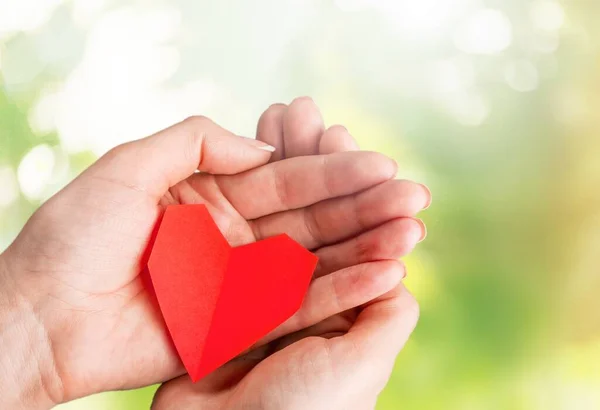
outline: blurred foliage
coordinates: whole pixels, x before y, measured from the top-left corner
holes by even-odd
[[[423,216],[430,230],[427,240],[408,259],[408,284],[421,302],[421,322],[398,361],[389,385],[382,395],[377,409],[600,409],[600,281],[596,264],[600,243],[599,193],[600,163],[597,159],[600,93],[600,3],[592,1],[400,1],[386,0],[222,2],[162,1],[46,1],[32,14],[16,0],[0,3],[0,15],[11,9],[12,19],[0,18],[0,249],[7,246],[36,207],[114,144],[146,134],[192,114],[204,113],[241,134],[252,135],[257,117],[271,103],[309,94],[323,107],[326,123],[345,123],[364,148],[385,152],[400,162],[401,176],[426,182],[433,192],[434,204]],[[67,404],[64,408],[148,408],[155,387],[130,392],[108,393]],[[20,189],[11,201],[10,186]],[[44,145],[50,150],[30,151]]]

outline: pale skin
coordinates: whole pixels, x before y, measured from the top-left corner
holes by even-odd
[[[310,408],[306,404],[328,399],[342,407],[346,398],[369,407],[386,380],[395,356],[416,323],[416,303],[399,283],[405,273],[398,258],[410,251],[425,234],[424,225],[413,217],[430,203],[430,192],[420,184],[394,180],[397,164],[379,153],[357,152],[354,140],[341,126],[325,130],[318,110],[310,99],[302,98],[287,106],[277,105],[268,109],[259,122],[258,142],[236,136],[204,117],[193,117],[152,136],[115,148],[42,206],[29,221],[13,244],[0,257],[0,373],[3,381],[0,402],[2,408],[43,408],[101,391],[133,388],[175,379],[161,388],[155,400],[155,408],[171,407],[176,396],[197,408],[244,407],[256,403],[265,408]],[[189,384],[171,343],[155,305],[140,276],[149,237],[164,206],[173,203],[205,203],[224,235],[235,246],[285,232],[318,255],[321,261],[303,305],[297,314],[264,338],[248,354],[229,363],[196,385]],[[284,392],[299,382],[302,393],[288,398]],[[293,377],[285,377],[285,367],[294,368]]]

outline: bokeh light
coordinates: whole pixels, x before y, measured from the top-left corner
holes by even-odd
[[[523,92],[527,92],[535,90],[539,84],[539,75],[535,65],[529,61],[514,61],[507,63],[505,69],[505,78],[508,85],[516,91]]]
[[[18,170],[18,180],[22,193],[28,198],[34,200],[43,199],[46,188],[51,179],[55,164],[55,158],[53,150],[47,145],[43,144],[33,148],[24,156],[19,165]]]
[[[19,195],[19,188],[17,179],[14,171],[10,166],[5,166],[0,168],[0,208],[9,206],[18,199]]]
[[[506,49],[510,46],[512,39],[512,27],[510,21],[501,11],[492,9],[483,9],[475,11],[458,30],[455,36],[455,44],[458,49],[467,53],[476,54],[493,54],[498,53]]]
[[[542,30],[553,31],[560,29],[564,22],[564,12],[561,5],[557,1],[537,0],[531,4],[531,15],[534,26]]]

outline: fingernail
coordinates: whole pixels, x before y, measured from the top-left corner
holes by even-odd
[[[275,152],[276,148],[259,140],[257,140],[253,138],[246,137],[242,137],[247,144],[264,151],[271,152]]]
[[[426,193],[426,197],[427,197],[426,203],[423,208],[423,210],[425,210],[429,208],[431,204],[432,198],[431,192],[429,188],[425,185],[423,184],[419,184],[423,189]]]
[[[419,240],[418,241],[418,242],[422,242],[426,237],[427,235],[427,231],[426,227],[424,223],[421,219],[416,218],[412,219],[419,224],[421,231],[421,235]]]

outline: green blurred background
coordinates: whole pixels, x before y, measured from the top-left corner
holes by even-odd
[[[434,205],[422,215],[429,227],[429,237],[406,261],[410,272],[407,282],[421,303],[422,318],[413,338],[398,359],[392,379],[380,398],[378,409],[600,409],[600,278],[596,261],[600,252],[600,24],[599,0],[447,0],[229,1],[0,0],[0,251],[8,245],[37,206],[109,148],[124,141],[144,136],[193,114],[205,114],[240,135],[254,136],[257,117],[272,102],[288,102],[297,95],[311,95],[322,108],[327,124],[344,123],[365,149],[382,150],[400,163],[400,176],[426,182],[433,192]],[[148,409],[154,387],[137,391],[102,394],[64,405],[63,409]]]

